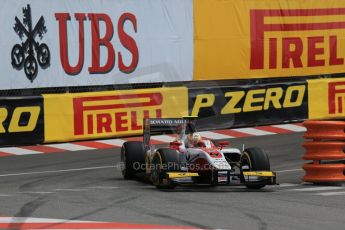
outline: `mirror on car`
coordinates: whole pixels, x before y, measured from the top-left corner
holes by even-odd
[[[180,146],[183,144],[181,142],[177,141],[172,141],[174,142],[170,142],[171,147],[172,145],[175,146]]]
[[[226,146],[230,145],[231,144],[227,141],[220,141],[219,143],[218,141],[218,145],[221,149],[222,148]]]

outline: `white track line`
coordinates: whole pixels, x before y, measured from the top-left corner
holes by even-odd
[[[224,139],[233,138],[232,136],[226,135],[221,134],[209,131],[201,131],[203,132],[199,132],[202,137],[218,140],[219,139]]]
[[[292,172],[297,171],[301,171],[304,169],[292,169],[290,170],[285,170],[275,171],[275,172],[279,173]]]
[[[340,191],[342,192],[332,192],[318,193],[312,195],[315,195],[327,196],[340,195],[345,195],[345,191]]]
[[[54,219],[40,218],[22,217],[0,217],[0,223],[27,223],[25,222],[32,223],[96,223],[92,221],[68,220],[64,219]]]
[[[20,194],[51,194],[55,192],[39,192],[31,191],[28,191],[24,192],[20,192]]]
[[[290,191],[298,191],[302,192],[315,191],[322,191],[333,190],[344,189],[344,187],[327,186],[326,186],[324,187],[310,187],[306,188],[292,189],[287,190]]]
[[[306,130],[306,128],[301,126],[290,124],[283,124],[281,125],[274,125],[271,127],[275,127],[288,130],[296,132],[305,132]]]
[[[0,175],[0,177],[18,176],[27,175],[42,174],[59,173],[67,172],[82,171],[93,170],[102,169],[111,168],[115,168],[114,164],[113,166],[106,166],[96,167],[84,168],[70,169],[56,170],[48,171],[32,172],[22,173],[4,174]]]
[[[240,128],[238,129],[232,129],[235,131],[248,134],[256,136],[273,135],[277,133],[274,133],[270,132],[257,129],[253,128]]]
[[[87,189],[118,189],[121,187],[111,186],[95,186],[91,187],[87,187]],[[152,187],[151,185],[150,187]]]
[[[78,192],[87,191],[87,189],[55,189],[55,191],[61,191],[64,192],[62,191],[71,192]]]
[[[11,197],[15,195],[7,194],[0,194],[0,197]]]
[[[88,147],[70,143],[63,143],[59,144],[49,144],[45,146],[47,146],[56,148],[70,151],[74,151],[89,150],[96,149],[94,148]]]
[[[34,154],[41,154],[42,152],[31,150],[25,149],[18,147],[6,147],[8,148],[4,147],[6,148],[0,148],[0,152],[3,152],[16,155],[26,155],[31,154],[29,155]]]
[[[276,186],[279,187],[284,188],[287,187],[294,187],[301,186],[301,184],[286,183],[282,183]]]
[[[110,139],[106,140],[99,140],[95,142],[97,142],[106,144],[115,146],[120,147],[122,146],[124,142],[126,142],[125,140],[119,139]]]

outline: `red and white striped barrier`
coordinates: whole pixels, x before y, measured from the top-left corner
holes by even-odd
[[[132,137],[130,138],[115,139],[111,139],[92,141],[85,141],[69,143],[64,143],[40,145],[32,146],[10,147],[0,148],[0,156],[23,155],[34,154],[38,154],[53,153],[71,151],[90,150],[112,148],[120,148],[125,141],[132,140],[136,140],[141,141],[143,137]],[[295,123],[293,124],[287,124],[267,126],[263,126],[252,128],[243,128],[222,130],[204,131],[200,132],[201,136],[205,138],[216,140],[237,138],[241,137],[260,136],[280,134],[284,134],[296,132],[303,132],[307,130],[299,123]],[[171,142],[174,138],[174,135],[156,135],[158,136],[151,136],[152,144],[162,144]]]

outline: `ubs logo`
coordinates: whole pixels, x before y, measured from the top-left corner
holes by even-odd
[[[11,64],[15,69],[20,70],[23,68],[26,76],[31,82],[37,77],[38,69],[38,64],[42,69],[46,69],[50,64],[50,52],[48,46],[44,43],[40,43],[36,40],[37,34],[42,41],[44,33],[47,33],[47,29],[45,25],[45,21],[43,16],[41,16],[38,22],[33,26],[32,21],[31,8],[28,3],[27,7],[23,7],[23,18],[22,23],[17,16],[15,19],[15,24],[13,28],[23,43],[19,44],[15,44],[12,49],[11,56]],[[24,41],[24,37],[26,38]]]

